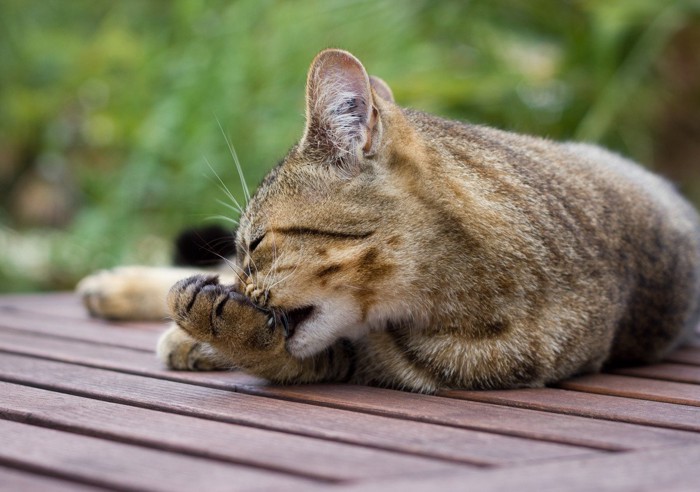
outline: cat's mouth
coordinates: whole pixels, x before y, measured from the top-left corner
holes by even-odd
[[[284,331],[285,337],[287,339],[291,339],[295,334],[297,329],[302,323],[306,321],[314,314],[315,306],[311,305],[290,310],[277,312],[277,317]]]

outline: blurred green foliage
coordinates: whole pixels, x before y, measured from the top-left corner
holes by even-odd
[[[700,9],[696,1],[625,0],[473,1],[327,0],[290,2],[269,0],[202,1],[198,0],[97,2],[85,0],[3,0],[0,9],[0,291],[69,288],[90,270],[126,263],[164,263],[170,258],[169,239],[181,228],[230,212],[216,201],[226,197],[217,185],[216,172],[236,197],[243,198],[242,190],[218,122],[235,146],[249,184],[253,187],[301,135],[303,124],[303,93],[307,67],[315,54],[325,47],[342,47],[358,55],[370,72],[387,80],[401,104],[447,116],[555,138],[597,141],[648,163],[651,159],[650,127],[660,100],[655,63],[673,34],[695,19]]]

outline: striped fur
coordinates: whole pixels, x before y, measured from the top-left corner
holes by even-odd
[[[346,51],[326,50],[313,61],[307,87],[307,127],[301,140],[266,178],[243,214],[237,236],[236,281],[223,286],[210,277],[196,277],[175,285],[168,298],[170,312],[180,326],[162,343],[161,356],[167,360],[169,337],[188,335],[239,367],[277,382],[351,381],[424,392],[447,388],[506,388],[539,386],[609,365],[654,362],[665,354],[699,321],[700,247],[697,213],[669,184],[622,157],[589,145],[560,143],[452,121],[396,106],[387,85],[369,79],[360,62]]]

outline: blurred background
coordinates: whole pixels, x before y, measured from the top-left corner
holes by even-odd
[[[171,240],[182,227],[227,221],[215,216],[231,216],[216,177],[220,176],[235,197],[244,196],[224,135],[233,143],[252,188],[302,134],[306,69],[316,53],[327,46],[350,50],[374,73],[390,83],[399,104],[455,118],[553,138],[594,141],[634,158],[672,179],[696,204],[700,203],[700,1],[638,0],[474,0],[470,1],[332,0],[286,2],[281,0],[197,0],[96,2],[92,0],[2,0],[0,12],[0,292],[69,289],[84,275],[95,269],[130,263],[165,264],[172,258]]]

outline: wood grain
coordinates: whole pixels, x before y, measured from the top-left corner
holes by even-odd
[[[496,404],[598,418],[609,420],[694,431],[700,431],[700,408],[696,407],[589,393],[550,388],[500,391],[468,391],[454,390],[441,392],[442,396]]]
[[[450,463],[290,434],[166,413],[7,383],[0,383],[0,391],[7,399],[0,410],[1,418],[77,433],[235,463],[296,475],[337,482],[420,473],[448,472],[457,468]],[[590,454],[582,450],[581,455]]]
[[[661,381],[626,376],[606,374],[584,376],[561,382],[557,386],[562,388],[580,391],[656,401],[687,405],[700,406],[700,385]]]
[[[338,398],[328,398],[330,391],[340,392],[344,386],[308,386],[283,388],[266,386],[258,379],[239,373],[199,373],[164,371],[153,357],[127,350],[111,347],[95,347],[95,352],[91,354],[91,346],[58,340],[24,338],[20,335],[0,332],[0,349],[10,348],[17,351],[35,355],[50,354],[51,358],[120,370],[155,377],[271,397],[293,399],[299,402],[332,406],[365,412],[470,428],[489,432],[589,446],[602,449],[625,449],[636,448],[629,439],[622,436],[615,436],[612,443],[606,438],[602,443],[596,436],[597,430],[592,430],[592,434],[586,435],[569,428],[568,420],[539,413],[522,415],[516,412],[503,415],[503,410],[489,406],[473,406],[465,408],[463,417],[455,419],[456,408],[450,408],[448,402],[438,398],[375,388],[363,388],[348,386],[348,391]],[[689,416],[676,422],[665,427],[694,430],[693,423],[688,424]],[[435,405],[444,401],[439,410],[420,410],[426,405]],[[428,411],[434,418],[426,420],[423,415]],[[441,418],[445,413],[449,414],[447,420]],[[528,423],[521,419],[530,417]],[[587,418],[583,423],[591,425]],[[636,423],[649,423],[626,420]],[[389,397],[388,403],[382,404]],[[515,445],[514,450],[521,449]]]
[[[148,329],[138,325],[118,324],[101,320],[74,320],[56,317],[48,319],[43,315],[31,313],[1,311],[0,316],[0,327],[12,330],[51,336],[72,340],[90,341],[97,344],[130,348],[149,352],[153,352],[159,334],[168,327],[164,324],[147,324]]]
[[[49,319],[64,318],[72,320],[91,321],[99,323],[108,323],[120,326],[132,326],[140,328],[149,329],[156,327],[159,323],[138,321],[106,321],[90,316],[78,296],[73,292],[9,295],[0,296],[0,313],[20,313],[39,315]]]
[[[666,357],[665,361],[700,366],[700,348],[685,347],[677,350],[673,352]]]
[[[697,464],[700,460],[700,446],[695,445],[682,448],[650,450],[626,453],[617,453],[606,456],[509,468],[505,470],[484,470],[469,476],[457,474],[448,476],[396,481],[391,482],[392,490],[411,492],[438,490],[442,492],[477,490],[481,492],[501,492],[522,491],[555,492],[563,491],[572,492],[653,491],[697,491],[700,484],[700,475]],[[346,492],[382,492],[387,490],[387,483],[372,482],[354,486],[340,487],[336,490]]]
[[[3,437],[3,444],[0,448],[0,462],[99,486],[136,490],[148,490],[170,492],[174,490],[198,490],[205,482],[207,491],[256,490],[292,487],[299,489],[314,487],[314,482],[269,471],[258,470],[237,465],[161,451],[85,436],[8,421],[0,420],[0,433]]]
[[[663,446],[666,439],[696,440],[700,438],[697,434],[667,429],[659,429],[618,422],[610,422],[532,410],[509,408],[498,405],[464,401],[459,402],[435,396],[415,394],[376,388],[342,385],[322,385],[275,387],[256,386],[246,387],[242,384],[238,391],[248,391],[252,394],[271,395],[296,401],[313,402],[331,407],[419,421],[464,427],[499,433],[507,433],[535,439],[549,440],[610,450],[624,450]]]
[[[616,370],[614,374],[591,375],[563,382],[558,388],[484,392],[446,391],[434,396],[349,385],[273,386],[239,372],[191,373],[164,370],[152,352],[165,323],[113,323],[88,318],[77,296],[64,294],[0,297],[0,490],[201,490],[206,483],[206,490],[570,490],[697,490],[700,483],[700,337],[668,356],[662,364]]]
[[[427,424],[278,400],[183,384],[7,354],[1,354],[0,359],[0,380],[39,387],[97,399],[203,418],[324,439],[423,456],[483,465],[550,458],[558,456],[574,456],[587,451],[574,447]],[[682,442],[686,441],[686,434],[673,431],[655,431],[646,434],[642,431],[639,442],[650,440],[658,445]],[[605,439],[601,446],[620,446]]]
[[[10,468],[4,466],[0,466],[0,490],[10,492],[96,492],[106,490],[102,488],[90,486],[38,474],[26,471],[18,470]]]
[[[671,363],[662,363],[653,365],[615,369],[612,373],[626,375],[637,377],[679,382],[683,383],[700,384],[700,367],[691,365]]]

